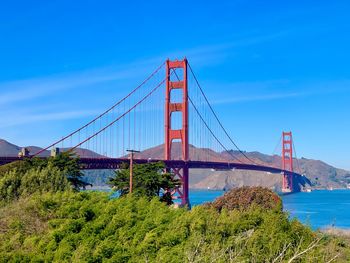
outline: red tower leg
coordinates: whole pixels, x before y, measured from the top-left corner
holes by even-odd
[[[285,170],[292,172],[290,173],[285,173],[283,174],[282,185],[282,192],[293,192],[293,180],[292,176],[293,168],[293,151],[292,144],[293,146],[292,137],[292,132],[283,132],[282,137],[282,169]]]
[[[189,188],[188,180],[189,174],[189,170],[187,163],[189,156],[188,129],[188,92],[187,69],[187,60],[186,59],[179,61],[177,60],[173,61],[167,60],[166,65],[166,90],[165,113],[165,160],[172,160],[171,151],[173,140],[178,140],[181,142],[182,156],[184,163],[183,167],[170,167],[175,177],[181,180],[182,184],[181,188],[176,189],[181,199],[181,205],[189,205],[189,194],[188,196]],[[182,127],[179,129],[172,129],[171,124],[172,112],[182,112]],[[171,102],[172,90],[181,89],[183,94],[181,102],[177,102],[175,103]],[[172,71],[178,69],[182,69],[184,73],[180,75],[180,80],[177,79],[175,74],[172,74]],[[171,74],[174,77],[171,79]]]

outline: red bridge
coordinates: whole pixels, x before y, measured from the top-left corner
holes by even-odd
[[[289,192],[296,191],[294,179],[302,175],[293,171],[293,144],[291,132],[282,132],[282,167],[271,167],[261,164],[249,157],[237,145],[224,127],[209,101],[188,61],[185,59],[180,61],[167,61],[161,65],[137,87],[107,110],[86,124],[68,135],[37,152],[30,155],[45,158],[49,155],[49,150],[58,151],[73,150],[79,155],[82,169],[118,169],[122,163],[129,162],[125,157],[126,149],[135,149],[141,151],[140,154],[136,154],[134,162],[139,163],[146,163],[152,161],[163,161],[176,178],[181,180],[182,186],[175,190],[183,205],[189,204],[189,169],[204,168],[222,170],[235,169],[261,171],[282,174],[282,192]],[[0,165],[18,160],[23,157],[6,157],[0,157]],[[163,154],[151,153],[152,147],[164,144]],[[195,147],[203,149],[204,153],[200,155],[194,150]],[[233,147],[237,152],[230,151]],[[174,142],[178,147],[174,148]]]

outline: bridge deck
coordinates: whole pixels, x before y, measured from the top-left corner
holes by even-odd
[[[218,162],[196,161],[191,160],[186,162],[181,160],[169,160],[169,161],[154,159],[134,159],[134,163],[142,164],[150,162],[155,162],[160,161],[164,162],[166,166],[172,168],[183,167],[186,165],[191,169],[206,169],[229,170],[235,169],[240,170],[245,170],[260,171],[274,173],[283,173],[301,176],[300,174],[292,172],[278,168],[266,166],[249,164],[238,163],[232,162]],[[121,164],[129,162],[129,159],[125,158],[80,158],[79,161],[83,170],[102,169],[116,169],[120,168]],[[15,157],[0,157],[0,165],[2,165],[16,161],[21,160],[23,158]]]

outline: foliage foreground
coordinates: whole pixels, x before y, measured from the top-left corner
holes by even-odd
[[[135,191],[130,196],[128,186],[128,173],[127,169],[116,172],[116,176],[109,181],[122,195],[118,198],[112,198],[108,193],[87,191],[79,192],[79,188],[85,185],[81,178],[77,159],[72,157],[68,152],[48,159],[32,159],[0,167],[0,262],[333,262],[350,262],[349,241],[344,238],[314,232],[296,220],[290,220],[287,214],[282,211],[281,199],[270,190],[258,187],[234,189],[211,203],[195,207],[191,210],[167,205],[172,202],[167,192],[179,183],[173,180],[170,174],[161,173],[165,164],[157,163],[135,167]]]
[[[107,193],[97,192],[66,192],[39,194],[23,197],[0,207],[0,262],[332,262],[347,262],[349,255],[348,243],[335,237],[322,235],[312,231],[295,220],[289,220],[288,215],[277,209],[267,209],[256,205],[242,209],[217,209],[209,205],[195,207],[191,210],[177,209],[162,202],[157,198],[153,199],[131,196],[113,199]]]

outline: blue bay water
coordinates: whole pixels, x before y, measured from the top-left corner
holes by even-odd
[[[350,190],[335,190],[331,191],[325,190],[319,190],[308,193],[304,192],[286,195],[282,196],[284,210],[289,212],[291,218],[296,218],[305,224],[310,225],[313,229],[324,228],[332,225],[339,228],[345,228],[350,229]],[[191,205],[193,206],[214,200],[215,198],[223,195],[224,191],[198,190],[190,190],[190,197]]]

